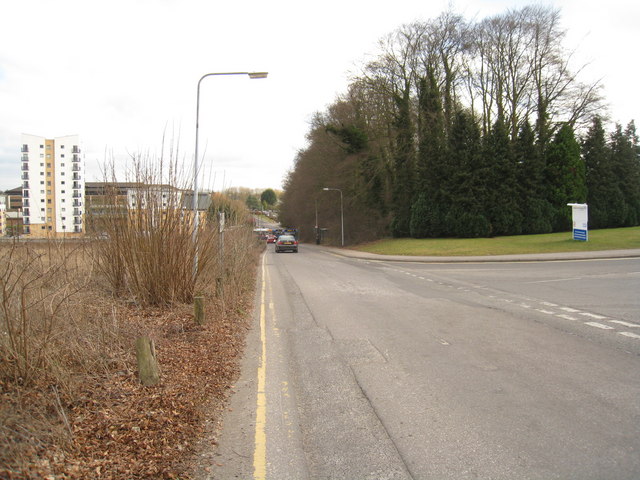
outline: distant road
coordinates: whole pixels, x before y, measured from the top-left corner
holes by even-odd
[[[432,264],[367,261],[337,256],[322,248],[303,244],[299,254],[274,254],[270,247],[265,255],[256,311],[256,326],[250,334],[242,377],[227,415],[211,478],[261,478],[262,467],[268,479],[640,479],[640,259],[484,264]],[[259,415],[266,414],[263,430]],[[261,374],[265,388],[259,393]]]

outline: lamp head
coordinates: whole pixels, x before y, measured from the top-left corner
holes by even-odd
[[[268,74],[268,72],[249,72],[248,75],[250,78],[251,79],[258,79],[267,78]]]

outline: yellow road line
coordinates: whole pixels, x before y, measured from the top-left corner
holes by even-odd
[[[262,264],[262,277],[261,294],[260,317],[260,334],[262,349],[260,364],[258,368],[257,375],[258,384],[257,395],[256,424],[255,435],[254,464],[254,480],[266,480],[266,297],[266,285],[265,262],[266,255],[263,255]]]

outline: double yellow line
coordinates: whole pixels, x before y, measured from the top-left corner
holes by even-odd
[[[257,404],[256,415],[254,459],[253,463],[254,467],[254,480],[266,480],[266,359],[266,276],[265,261],[266,255],[263,255],[262,262],[262,271],[260,319],[261,356],[257,374],[258,385],[257,392]]]

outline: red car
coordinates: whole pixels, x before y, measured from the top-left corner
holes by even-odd
[[[267,236],[267,243],[276,243],[277,237],[275,235],[271,234],[270,234],[268,235]]]

